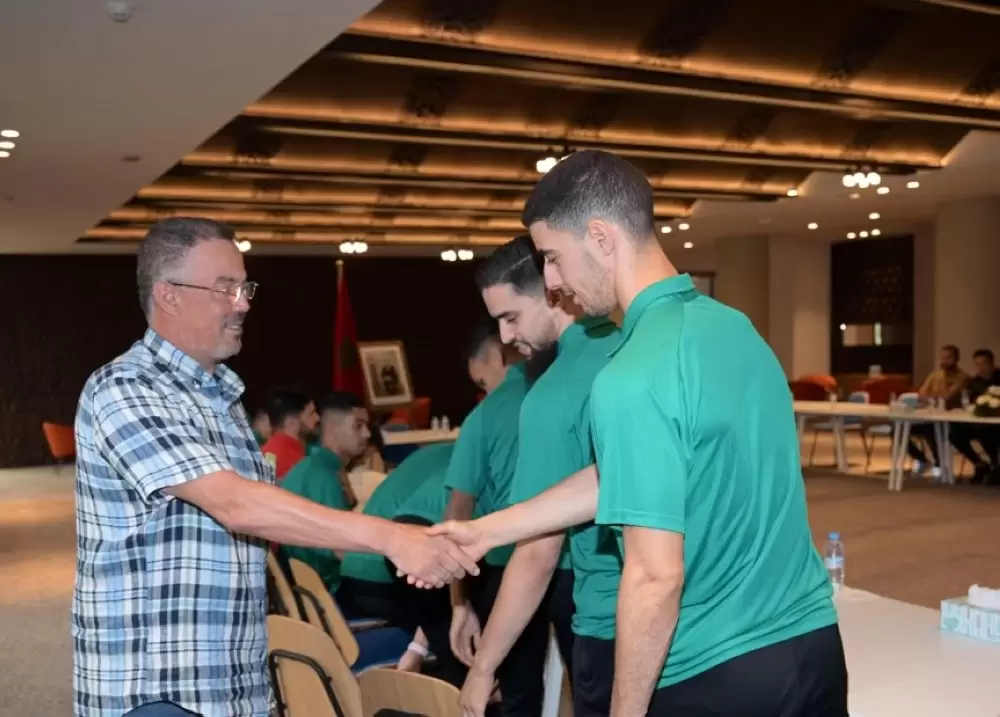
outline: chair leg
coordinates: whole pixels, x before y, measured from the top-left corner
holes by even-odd
[[[813,438],[809,456],[808,465],[810,467],[812,467],[814,463],[814,456],[817,444],[818,436],[818,431],[814,428],[812,432]]]
[[[866,458],[865,472],[867,473],[870,467],[874,446],[874,436],[869,440],[866,429],[862,428],[859,432]]]

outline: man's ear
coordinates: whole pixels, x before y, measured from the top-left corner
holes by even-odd
[[[178,289],[166,281],[155,282],[152,288],[152,298],[153,304],[166,314],[173,315],[178,314],[180,297]]]
[[[586,232],[588,237],[595,245],[600,253],[604,256],[608,256],[614,251],[615,245],[615,237],[609,224],[605,221],[601,219],[592,219],[588,222]]]

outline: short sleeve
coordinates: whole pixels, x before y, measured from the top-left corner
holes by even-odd
[[[650,385],[640,378],[625,379],[624,386],[612,385],[616,376],[600,376],[592,395],[592,422],[594,437],[598,445],[599,493],[596,523],[616,526],[635,526],[684,533],[686,486],[689,468],[688,451],[682,426],[680,407],[673,398],[661,399]]]
[[[526,501],[549,489],[574,473],[590,464],[589,455],[583,455],[581,443],[590,441],[588,427],[577,427],[569,417],[562,421],[549,419],[547,413],[537,410],[529,401],[523,405],[519,422],[519,450],[510,492],[510,504]],[[582,440],[578,430],[585,430],[589,437]]]
[[[234,470],[223,452],[209,443],[203,431],[182,407],[164,396],[152,385],[140,379],[112,378],[99,385],[93,395],[94,435],[96,448],[129,486],[150,502],[159,491],[211,474]]]
[[[483,423],[483,402],[467,416],[462,425],[449,462],[444,484],[448,488],[469,494],[478,499],[490,481],[489,456],[486,433]]]

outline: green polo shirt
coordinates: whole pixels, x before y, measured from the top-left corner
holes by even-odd
[[[520,415],[519,454],[510,496],[511,504],[527,500],[560,482],[570,475],[594,463],[589,414],[590,391],[595,377],[609,363],[609,355],[620,342],[620,332],[606,316],[581,320],[568,327],[559,338],[557,357],[530,389],[523,403]],[[590,522],[569,530],[568,566],[574,570],[574,603],[573,630],[578,635],[602,639],[614,639],[617,594],[621,573],[621,557],[610,530]]]
[[[430,445],[415,451],[386,476],[371,495],[363,510],[364,514],[391,520],[400,514],[400,508],[407,504],[419,494],[424,493],[424,486],[430,485],[439,496],[442,508],[435,518],[429,519],[434,523],[440,522],[446,497],[443,478],[451,457],[453,444],[444,443]],[[393,578],[388,569],[383,556],[370,553],[347,552],[341,564],[340,571],[341,577],[374,582],[391,583]]]
[[[477,510],[483,515],[501,510],[509,505],[509,492],[518,454],[518,420],[521,406],[528,389],[528,385],[523,365],[519,363],[509,367],[502,382],[477,405],[462,424],[445,480],[445,487],[467,493],[475,497]],[[486,562],[494,566],[505,566],[513,550],[513,546],[503,546],[487,553]]]
[[[282,488],[327,507],[346,511],[347,507],[340,478],[342,463],[336,455],[324,447],[319,446],[308,456],[297,463],[286,475],[282,484]],[[340,562],[333,550],[293,546],[282,546],[287,557],[300,560],[315,569],[331,593],[336,591],[340,583]]]
[[[773,352],[744,315],[695,291],[690,276],[682,275],[653,284],[638,295],[627,310],[622,328],[623,342],[594,383],[591,398],[592,425],[600,475],[597,523],[664,530],[684,534],[685,576],[678,624],[658,686],[679,683],[735,657],[837,623],[830,583],[810,534],[795,417],[786,378]]]

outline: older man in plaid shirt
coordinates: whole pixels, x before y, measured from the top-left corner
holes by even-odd
[[[154,717],[195,713],[207,717],[267,717],[271,694],[266,667],[266,541],[384,554],[405,572],[441,585],[476,566],[457,546],[412,527],[323,507],[273,486],[273,473],[262,457],[240,401],[244,386],[235,373],[220,363],[240,350],[243,322],[257,286],[248,280],[231,228],[208,220],[177,218],[153,226],[140,246],[137,273],[139,296],[149,327],[144,337],[121,356],[96,371],[83,388],[76,421],[78,561],[72,615],[75,711],[79,717],[119,717],[127,713]]]

